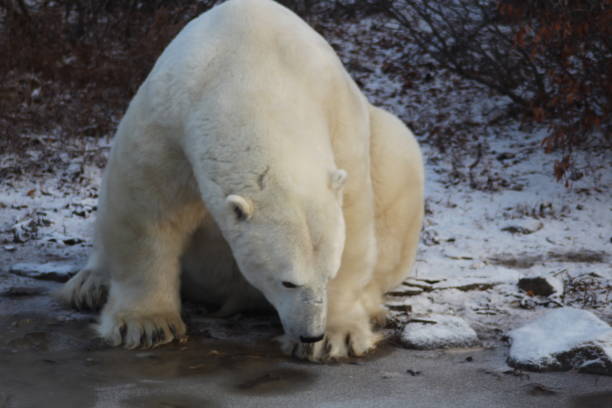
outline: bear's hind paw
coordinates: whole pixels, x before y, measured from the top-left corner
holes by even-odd
[[[108,280],[104,274],[93,269],[83,269],[70,279],[56,294],[61,300],[79,310],[87,309],[92,310],[97,310],[103,306],[106,301],[108,292]]]

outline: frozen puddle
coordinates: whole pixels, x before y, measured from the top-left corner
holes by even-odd
[[[508,364],[515,367],[537,371],[577,369],[585,372],[612,375],[612,328],[590,312],[573,308],[567,307],[551,311],[520,328],[513,330],[509,333],[511,344],[508,360]]]

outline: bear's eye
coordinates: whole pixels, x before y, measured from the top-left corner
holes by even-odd
[[[287,281],[283,281],[282,284],[284,287],[289,288],[296,288],[299,286],[297,285]]]
[[[235,205],[234,207],[233,205],[233,211],[237,219],[237,220],[242,221],[246,219],[247,218],[245,213],[244,212],[239,206]]]

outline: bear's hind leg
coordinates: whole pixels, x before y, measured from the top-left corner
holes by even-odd
[[[56,295],[64,302],[78,309],[82,309],[99,310],[104,304],[108,295],[109,278],[108,271],[101,262],[98,249],[94,249],[85,267],[69,280],[59,291]]]

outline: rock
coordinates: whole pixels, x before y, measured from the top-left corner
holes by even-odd
[[[540,296],[549,296],[553,294],[562,295],[564,291],[563,281],[553,276],[539,276],[535,277],[525,277],[518,280],[518,287],[522,290],[530,294]]]
[[[529,395],[536,396],[551,396],[559,393],[559,390],[539,383],[530,383],[523,386],[522,388],[526,390]]]
[[[495,265],[499,265],[515,269],[527,269],[533,267],[535,264],[543,261],[543,257],[540,255],[518,254],[519,255],[507,254],[499,254],[488,259],[489,262]]]
[[[24,243],[32,239],[38,238],[38,228],[35,221],[29,218],[28,220],[20,222],[14,225],[10,230],[13,234],[13,243]]]
[[[482,290],[487,290],[502,284],[516,284],[520,276],[518,272],[509,270],[501,270],[493,276],[482,275],[478,276],[472,276],[454,277],[442,280],[432,285],[432,290],[438,290],[455,289],[463,291]]]
[[[46,292],[44,288],[33,287],[23,286],[13,286],[15,287],[10,287],[0,292],[0,296],[13,297],[21,297],[36,296],[44,294]]]
[[[504,231],[509,232],[513,234],[519,234],[526,235],[534,233],[540,230],[544,227],[543,223],[533,220],[515,220],[515,224],[505,226],[500,230]]]
[[[407,348],[424,349],[452,348],[461,347],[468,347],[477,345],[479,341],[475,332],[466,321],[458,317],[447,315],[431,314],[420,319],[411,321],[406,325],[401,335],[401,341]]]
[[[424,291],[424,289],[420,287],[406,286],[401,286],[389,292],[387,292],[387,295],[397,297],[410,296],[414,296],[420,294]]]
[[[498,159],[496,160],[502,161],[515,158],[516,156],[516,154],[508,152],[505,152],[498,154],[496,158]]]
[[[461,252],[457,252],[457,251],[451,248],[448,248],[444,250],[444,256],[445,256],[450,259],[457,260],[474,260],[474,257]]]
[[[555,261],[560,262],[583,263],[604,263],[608,261],[609,255],[604,251],[595,251],[587,249],[580,249],[578,250],[572,250],[563,252],[553,251],[548,252],[548,257]]]
[[[548,371],[577,369],[583,372],[612,375],[612,328],[589,311],[567,307],[551,311],[522,327],[511,331],[509,337],[511,344],[508,360],[508,364],[513,367],[536,371]]]
[[[62,241],[64,244],[70,246],[78,244],[84,242],[84,240],[79,238],[67,238]]]
[[[76,237],[69,237],[58,233],[54,233],[49,236],[46,240],[50,242],[63,243],[64,245],[71,246],[84,242],[84,240],[80,238]]]
[[[9,271],[14,274],[40,280],[48,280],[60,282],[64,282],[78,272],[79,268],[73,264],[57,262],[50,262],[42,264],[30,263],[20,263],[12,265]]]
[[[410,314],[412,311],[412,306],[408,304],[403,303],[387,302],[385,304],[388,309],[392,311]]]
[[[490,289],[502,283],[497,281],[488,281],[483,278],[457,278],[444,281],[437,284],[433,285],[433,290],[438,290],[455,289],[463,291],[480,290],[485,290]]]
[[[43,211],[38,211],[30,215],[25,219],[12,226],[9,231],[13,233],[13,243],[24,243],[30,240],[39,238],[39,231],[41,227],[48,227],[53,223],[47,218],[47,214]]]
[[[402,373],[398,372],[383,372],[380,376],[384,379],[388,379],[401,377],[405,376]]]
[[[66,173],[74,178],[75,178],[83,173],[84,169],[83,168],[83,163],[82,159],[76,159],[71,162],[66,170]]]
[[[417,288],[421,289],[425,291],[431,291],[433,288],[433,284],[429,282],[424,280],[420,280],[412,278],[410,278],[403,282],[403,286]]]

